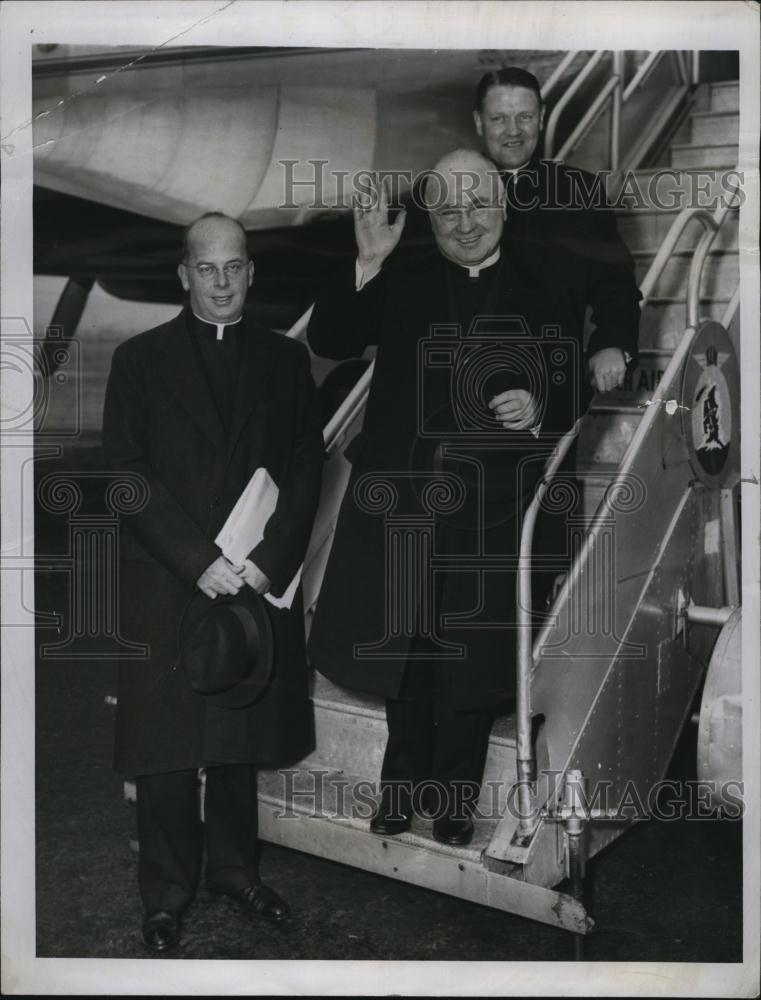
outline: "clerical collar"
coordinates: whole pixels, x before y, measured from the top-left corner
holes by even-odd
[[[506,174],[510,174],[514,177],[519,173],[525,170],[530,164],[532,160],[529,160],[517,167],[513,168],[503,168],[503,172]]]
[[[224,331],[226,327],[234,326],[241,322],[242,316],[235,320],[229,323],[213,323],[200,317],[193,311],[193,315],[204,327],[215,328],[216,332],[215,340],[222,341],[224,337]]]
[[[467,270],[470,278],[478,278],[480,271],[492,266],[499,260],[501,252],[499,244],[494,252],[488,257],[477,265],[460,265],[463,269]]]

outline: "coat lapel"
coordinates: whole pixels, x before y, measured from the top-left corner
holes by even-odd
[[[165,355],[160,371],[166,383],[195,424],[204,432],[220,454],[225,451],[225,431],[211,395],[207,381],[200,367],[187,327],[185,310],[166,327],[160,342]]]

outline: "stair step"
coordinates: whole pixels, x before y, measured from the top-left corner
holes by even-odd
[[[733,293],[739,279],[738,258],[737,251],[717,251],[709,253],[704,265],[701,287],[701,295],[707,298],[720,298],[729,299]],[[682,298],[686,296],[688,278],[693,256],[691,252],[676,252],[666,263],[653,292],[660,298]],[[653,259],[653,254],[645,252],[633,253],[638,284],[642,282]]]
[[[327,769],[336,773],[352,773],[374,782],[379,779],[387,737],[384,702],[382,698],[340,688],[314,670],[312,698],[314,707],[316,749],[298,764],[299,770],[315,772]],[[516,737],[514,716],[503,716],[496,719],[492,728],[484,774],[481,802],[490,795],[489,782],[500,784],[505,781],[510,785],[515,779]]]
[[[710,84],[710,108],[713,110],[739,111],[739,83],[736,81],[722,81]]]
[[[677,348],[686,327],[686,299],[662,298],[658,297],[650,300],[641,312],[640,329],[640,349],[658,348],[672,352]],[[719,299],[701,300],[699,312],[701,318],[711,319],[719,321],[729,301],[729,297]]]
[[[620,214],[618,218],[618,231],[626,245],[632,253],[643,252],[655,253],[665,239],[678,215],[678,211],[636,211]],[[711,250],[738,250],[738,221],[737,210],[733,210],[718,230]],[[693,245],[701,228],[700,223],[694,222],[684,232],[679,246]]]
[[[738,149],[736,143],[716,144],[675,144],[671,146],[670,153],[671,165],[676,168],[696,167],[706,167],[729,168],[738,161]]]
[[[310,843],[310,853],[322,853],[313,849],[322,839],[328,852],[331,829],[349,828],[357,835],[366,834],[368,849],[383,852],[388,839],[369,833],[369,821],[378,797],[377,785],[362,776],[339,771],[318,774],[262,771],[259,775],[260,828],[262,818],[267,826],[259,832],[263,838],[305,850],[299,843]],[[432,820],[414,815],[410,831],[393,836],[393,843],[414,847],[424,855],[429,853],[450,858],[455,862],[468,862],[480,864],[482,855],[489,844],[500,817],[491,815],[485,804],[479,810],[484,815],[474,817],[474,837],[469,845],[462,847],[443,845],[434,840],[431,833]],[[496,802],[504,802],[506,791],[502,791]]]
[[[641,419],[642,413],[629,413],[619,414],[590,412],[585,416],[580,433],[577,454],[577,462],[582,467],[596,466],[600,463],[606,463],[618,466]]]
[[[588,478],[584,480],[582,492],[582,505],[580,515],[590,523],[593,519],[604,497],[613,477],[606,479],[594,479]]]
[[[736,146],[730,165],[709,170],[701,169],[702,163],[681,169],[650,168],[635,170],[623,189],[618,185],[611,183],[608,190],[608,200],[618,211],[647,212],[679,211],[687,207],[703,207],[713,211],[718,207],[731,201],[732,181],[737,179],[737,172],[734,167],[737,160]]]
[[[691,144],[739,144],[739,112],[726,110],[709,110],[707,111],[693,111],[690,117],[691,125],[690,140]]]

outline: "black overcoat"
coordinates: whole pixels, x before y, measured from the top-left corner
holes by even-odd
[[[615,214],[608,204],[602,176],[556,161],[544,160],[535,155],[527,166],[513,175],[505,172],[507,213],[504,238],[506,251],[526,269],[563,295],[573,312],[575,324],[583,327],[588,310],[590,335],[587,345],[588,355],[612,345],[627,351],[634,361],[638,354],[639,309],[640,294],[636,282],[633,258],[618,232]]]
[[[178,662],[178,625],[201,573],[221,554],[213,540],[255,469],[264,466],[280,488],[277,508],[251,558],[272,581],[272,593],[280,596],[304,558],[319,495],[323,450],[316,395],[304,346],[244,320],[238,382],[227,436],[192,344],[184,310],[174,320],[123,342],[114,352],[104,407],[103,450],[111,470],[138,474],[146,485],[147,501],[140,511],[123,517],[119,556],[120,628],[123,638],[149,646],[148,657],[119,663],[115,767],[125,774],[145,774],[192,768],[211,763],[253,763],[271,767],[298,760],[310,749],[312,739],[300,591],[290,611],[266,605],[273,625],[276,661],[274,680],[262,698],[247,709],[227,709],[214,706],[190,687]]]
[[[437,328],[452,323],[449,264],[436,251],[416,264],[387,262],[380,276],[356,293],[353,266],[346,267],[319,296],[309,325],[308,340],[316,354],[339,359],[359,355],[371,344],[377,344],[376,365],[364,421],[310,635],[309,653],[312,664],[338,684],[390,697],[397,696],[409,655],[438,656],[447,643],[442,663],[457,705],[470,708],[501,703],[514,689],[515,645],[515,567],[507,568],[505,559],[516,553],[522,516],[538,475],[556,440],[572,425],[588,398],[580,385],[583,360],[581,320],[567,290],[522,267],[522,261],[503,255],[497,294],[490,307],[494,316],[523,318],[529,331],[527,339],[545,360],[544,409],[539,436],[492,427],[491,435],[474,434],[466,418],[462,433],[451,433],[440,420],[427,422],[442,433],[420,432],[429,409],[464,391],[483,396],[489,377],[498,379],[486,396],[512,385],[499,385],[501,361],[491,365],[488,345],[480,361],[486,382],[468,370],[467,356],[448,392],[441,371],[447,364],[447,350],[425,355],[436,369],[434,378],[421,362],[424,343],[446,347],[447,333]],[[425,603],[420,585],[399,583],[399,546],[426,545],[422,520],[434,507],[431,545],[440,566],[426,585],[433,611]],[[619,338],[613,326],[596,345],[630,348],[629,338]],[[459,479],[462,504],[455,499],[448,510],[447,490],[457,491]],[[481,339],[476,330],[463,350],[477,350]],[[438,498],[425,488],[438,477],[441,484]],[[412,600],[417,609],[411,617],[404,600]],[[435,635],[423,624],[435,619]],[[478,469],[486,487],[478,486]]]

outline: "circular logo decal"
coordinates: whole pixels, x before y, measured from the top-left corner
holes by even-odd
[[[711,476],[718,475],[726,464],[732,432],[732,417],[728,384],[723,374],[714,361],[703,370],[697,382],[691,404],[692,438],[697,459],[704,470]],[[705,353],[710,356],[711,348]]]

